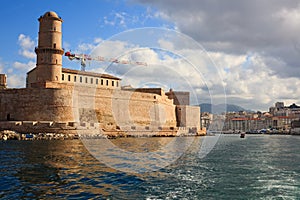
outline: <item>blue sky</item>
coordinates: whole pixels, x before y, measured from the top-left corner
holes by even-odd
[[[1,24],[2,27],[6,27],[5,31],[2,31],[0,55],[2,62],[8,63],[17,60],[24,61],[24,58],[18,54],[19,49],[18,40],[19,35],[23,34],[30,37],[32,40],[36,41],[38,30],[38,23],[37,19],[47,11],[55,11],[64,19],[63,28],[63,41],[67,46],[69,48],[76,48],[79,44],[91,42],[96,38],[106,39],[113,35],[128,29],[147,26],[162,26],[168,23],[160,19],[147,17],[147,7],[123,1],[103,1],[99,0],[79,1],[66,1],[64,2],[57,0],[46,1],[20,0],[13,1],[5,0],[0,8]],[[122,19],[123,15],[126,19]]]
[[[211,94],[216,94],[218,102],[222,103],[225,89],[227,102],[239,105],[249,109],[260,110],[266,110],[277,101],[282,101],[287,104],[300,103],[299,99],[300,95],[300,2],[292,0],[255,0],[251,1],[221,0],[212,1],[208,0],[111,0],[66,1],[52,0],[35,1],[31,0],[3,0],[0,9],[1,23],[0,73],[8,74],[8,87],[25,87],[26,72],[35,66],[35,57],[34,48],[37,42],[38,30],[38,18],[48,11],[54,11],[64,20],[63,27],[63,47],[74,52],[85,53],[95,52],[108,57],[123,55],[127,58],[132,58],[151,63],[151,67],[143,71],[133,67],[124,72],[124,67],[114,69],[115,75],[122,76],[125,84],[129,83],[135,86],[140,86],[152,84],[163,87],[172,87],[176,90],[190,90],[199,102],[212,102]],[[123,31],[145,27],[168,28],[179,32],[161,31],[148,29],[143,31],[152,31],[156,36],[151,38],[156,42],[154,48],[117,40],[128,37],[141,43],[150,39],[147,32],[139,31],[132,31],[129,35]],[[80,69],[80,65],[64,58],[63,63],[64,67]],[[142,49],[130,55],[124,55],[133,49]],[[101,48],[96,48],[100,42],[104,43]]]

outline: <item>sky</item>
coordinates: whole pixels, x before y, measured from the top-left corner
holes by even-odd
[[[293,103],[300,104],[300,0],[254,0],[250,1],[240,0],[163,0],[120,0],[112,1],[108,0],[70,1],[47,0],[43,1],[24,0],[3,0],[0,8],[1,24],[0,72],[8,75],[8,87],[15,88],[25,87],[26,72],[35,67],[36,56],[33,49],[37,46],[38,32],[38,18],[48,11],[55,11],[63,20],[63,48],[67,51],[80,54],[89,54],[95,57],[100,56],[138,62],[146,62],[148,66],[114,64],[105,62],[93,62],[87,63],[87,70],[103,73],[109,73],[122,78],[122,84],[137,87],[162,87],[167,90],[191,91],[191,104],[206,103],[227,103],[239,105],[247,109],[266,111],[277,101],[281,101],[288,105]],[[76,69],[80,69],[80,63],[63,57],[63,67]]]

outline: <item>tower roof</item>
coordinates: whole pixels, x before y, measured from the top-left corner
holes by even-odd
[[[62,20],[56,13],[52,11],[50,11],[46,12],[43,16],[39,16],[41,17],[37,20],[41,21],[43,19],[47,19],[45,20],[50,19],[52,19],[62,21]]]
[[[52,11],[50,11],[46,12],[43,16],[44,17],[52,17],[59,18],[59,17],[56,13]]]

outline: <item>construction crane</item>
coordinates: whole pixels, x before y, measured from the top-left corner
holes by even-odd
[[[145,62],[141,62],[126,60],[121,60],[113,58],[109,58],[109,59],[106,58],[101,56],[93,57],[91,55],[85,54],[74,54],[69,51],[65,53],[65,57],[66,56],[71,60],[75,60],[73,59],[80,60],[81,62],[81,71],[85,71],[86,63],[86,61],[90,61],[93,60],[103,62],[108,62],[120,64],[125,64],[138,65],[147,66],[147,63]]]

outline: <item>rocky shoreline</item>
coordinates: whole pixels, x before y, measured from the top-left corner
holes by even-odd
[[[19,133],[15,131],[9,130],[2,130],[4,131],[0,131],[0,140],[63,140],[86,139],[95,139],[104,138],[111,139],[131,137],[174,137],[197,136],[204,136],[205,134],[206,133],[191,134],[187,133],[183,134],[175,131],[171,132],[164,131],[160,132],[132,132],[114,131],[106,132],[102,134],[98,133],[87,134],[83,131],[80,135],[80,131],[76,132],[64,133]]]
[[[36,134],[30,133],[23,134],[25,133],[19,133],[15,131],[7,130],[2,130],[4,131],[0,131],[0,140],[62,140],[75,139],[79,139],[79,136],[76,134],[66,134],[48,133],[40,133]]]

